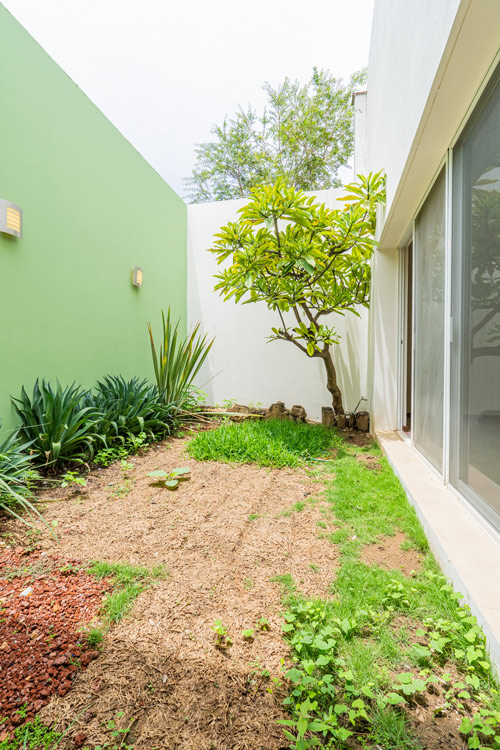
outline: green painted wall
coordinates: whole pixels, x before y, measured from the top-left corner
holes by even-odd
[[[146,324],[150,319],[159,331],[160,310],[170,304],[175,316],[186,320],[186,205],[9,13],[0,4],[0,196],[23,208],[24,235],[21,240],[0,234],[0,417],[4,420],[0,438],[16,423],[9,395],[18,395],[23,384],[30,389],[37,376],[68,383],[74,380],[88,386],[105,373],[153,377]],[[130,284],[134,264],[144,269],[144,286],[139,290]]]

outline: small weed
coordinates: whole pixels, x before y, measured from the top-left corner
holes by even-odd
[[[120,462],[120,468],[122,475],[123,479],[125,480],[129,479],[129,474],[134,468],[134,464],[130,463],[126,459],[122,459]]]
[[[220,650],[224,650],[232,646],[232,639],[228,635],[228,628],[221,623],[223,622],[219,619],[214,622],[212,629],[216,635],[216,641],[215,646]]]
[[[271,582],[276,582],[280,583],[282,588],[283,594],[293,594],[296,590],[296,585],[294,580],[292,576],[288,573],[289,574],[277,575],[271,578]]]
[[[62,476],[61,487],[64,488],[72,485],[76,485],[85,487],[87,486],[87,482],[85,478],[74,471],[66,471]]]
[[[244,588],[248,590],[253,588],[253,582],[252,578],[248,577],[250,578],[246,578],[243,580]]]
[[[138,436],[130,435],[123,444],[104,448],[97,452],[94,458],[94,463],[99,466],[106,467],[118,460],[126,459],[129,455],[137,453],[149,444],[146,433],[142,432]]]
[[[86,637],[89,647],[94,649],[100,647],[103,641],[104,637],[104,633],[102,628],[93,627],[87,632]]]
[[[189,479],[190,468],[186,467],[182,467],[180,468],[175,468],[168,472],[165,470],[158,470],[148,473],[147,476],[155,478],[155,480],[152,485],[157,486],[161,486],[170,490],[176,490],[180,481],[185,481]]]
[[[276,518],[285,517],[290,517],[293,512],[299,512],[303,511],[306,506],[306,503],[302,501],[298,501],[288,509],[277,514]]]
[[[258,514],[250,514],[248,518],[248,519],[250,522],[258,519],[261,516]]]
[[[258,624],[259,630],[266,632],[270,630],[270,626],[269,622],[265,617],[261,617]]]
[[[109,731],[112,739],[112,743],[106,743],[101,746],[97,746],[94,750],[133,750],[134,746],[135,745],[126,743],[126,737],[130,732],[135,721],[134,717],[129,724],[123,727],[119,727],[119,720],[123,718],[124,714],[124,711],[119,711],[116,715],[116,719],[111,719],[104,723],[104,727]]]
[[[244,640],[249,642],[253,642],[255,634],[254,630],[251,628],[242,631],[242,635]]]

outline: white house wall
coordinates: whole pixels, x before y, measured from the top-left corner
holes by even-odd
[[[310,418],[317,420],[321,419],[321,407],[331,405],[322,362],[308,358],[291,344],[277,341],[266,342],[272,327],[277,325],[276,315],[262,303],[244,305],[224,301],[213,289],[215,284],[214,275],[219,269],[214,255],[206,251],[214,244],[214,236],[223,225],[238,218],[237,210],[245,204],[245,199],[193,205],[188,207],[188,320],[191,326],[200,320],[202,331],[215,336],[215,343],[204,367],[197,379],[197,385],[207,394],[209,404],[221,403],[225,399],[236,399],[240,404],[261,403],[267,406],[280,399],[288,405],[303,404]],[[346,410],[352,410],[367,391],[367,347],[368,317],[367,310],[363,309],[360,318],[350,314],[343,316],[331,316],[331,323],[341,335],[341,345],[335,348],[334,353]],[[342,194],[342,190],[324,190],[315,194],[320,201],[331,207],[338,207],[336,198]]]
[[[500,2],[495,0],[375,0],[374,16],[369,61],[366,129],[367,171],[385,170],[387,177],[387,207],[378,227],[380,243],[374,262],[370,325],[369,394],[372,405],[373,424],[377,430],[392,430],[398,427],[397,398],[399,333],[397,327],[399,312],[398,251],[411,237],[413,219],[467,116],[476,97],[493,69],[499,46]]]
[[[375,5],[368,68],[368,154],[370,170],[384,169],[387,175],[387,202],[390,207],[403,172],[414,139],[461,0],[376,0]]]

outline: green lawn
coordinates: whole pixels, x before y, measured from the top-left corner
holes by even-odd
[[[333,748],[354,747],[380,749],[416,750],[422,747],[414,714],[419,707],[436,716],[436,727],[442,715],[458,716],[457,738],[463,737],[463,748],[500,748],[500,705],[497,681],[493,678],[483,632],[467,607],[460,606],[460,597],[442,575],[428,545],[423,529],[397,478],[375,444],[362,449],[345,443],[339,433],[322,428],[285,422],[245,422],[241,424],[227,423],[215,430],[199,434],[190,442],[189,451],[197,459],[254,462],[262,465],[293,466],[336,448],[336,458],[327,462],[306,462],[311,478],[325,483],[323,518],[318,525],[318,533],[340,547],[340,567],[331,585],[331,595],[325,599],[309,600],[300,595],[300,587],[289,574],[282,576],[284,619],[283,633],[289,644],[293,668],[287,671],[290,688],[285,704],[290,715],[283,728],[292,748],[299,750],[320,746]],[[399,567],[392,569],[366,564],[359,558],[365,546],[397,532],[405,533],[404,548],[414,548],[421,557],[418,569],[405,575]],[[364,453],[376,457],[371,466],[355,457]]]

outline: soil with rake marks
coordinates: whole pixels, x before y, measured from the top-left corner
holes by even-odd
[[[98,653],[89,649],[79,627],[93,619],[100,607],[103,594],[107,587],[106,582],[98,581],[78,568],[78,561],[51,557],[36,552],[25,555],[22,550],[4,550],[0,555],[0,716],[5,719],[0,728],[0,741],[7,739],[14,728],[32,719],[53,694],[63,696],[68,692],[76,676]]]
[[[323,481],[335,481],[335,473],[321,470],[316,482],[302,469],[272,469],[192,460],[185,452],[186,439],[173,439],[153,446],[142,455],[89,474],[86,488],[47,491],[46,521],[57,529],[58,541],[40,529],[36,552],[25,556],[22,549],[0,552],[3,574],[0,584],[1,606],[11,606],[11,614],[0,625],[0,665],[12,671],[0,671],[1,713],[10,715],[9,729],[18,723],[16,711],[27,703],[26,721],[37,711],[41,721],[64,733],[57,750],[131,747],[135,750],[283,750],[290,747],[277,720],[289,718],[281,706],[290,686],[283,682],[283,666],[288,667],[289,649],[282,635],[283,592],[296,589],[308,597],[328,598],[338,567],[338,548],[326,537],[335,527],[331,506],[322,496]],[[78,623],[89,622],[98,610],[108,583],[89,577],[83,570],[92,561],[120,562],[149,567],[165,566],[165,579],[154,579],[135,601],[132,613],[110,629],[97,658],[78,641]],[[425,750],[440,748],[459,750],[465,745],[456,730],[459,715],[434,716],[445,698],[437,689],[410,712],[410,720]],[[420,555],[412,549],[401,549],[405,536],[398,531],[393,537],[383,537],[363,550],[360,558],[367,564],[399,569],[408,574],[421,565]],[[174,491],[151,485],[150,471],[189,466],[191,476]],[[213,628],[216,620],[220,620],[232,644],[222,648]],[[24,538],[20,523],[8,522],[11,540]],[[33,587],[26,604],[19,604],[21,590]],[[32,650],[37,642],[48,647],[47,653]],[[346,744],[356,750],[361,747],[353,738]],[[378,470],[371,455],[368,467]],[[1,636],[7,621],[10,634]]]
[[[138,597],[132,615],[111,629],[99,658],[77,677],[69,694],[55,697],[40,713],[44,722],[73,727],[60,743],[60,749],[75,747],[74,738],[90,747],[112,741],[109,722],[122,729],[131,728],[125,740],[137,750],[169,749],[272,750],[288,747],[277,719],[286,718],[281,705],[287,691],[281,683],[288,650],[281,633],[282,589],[292,576],[299,590],[308,596],[327,596],[337,565],[337,548],[319,534],[317,523],[323,519],[322,505],[314,491],[323,489],[322,484],[313,484],[304,471],[267,469],[254,466],[196,462],[183,454],[185,441],[177,439],[150,448],[143,456],[129,460],[134,466],[125,478],[118,464],[92,474],[85,492],[66,491],[64,501],[51,503],[44,514],[49,523],[57,518],[59,543],[44,535],[43,550],[90,560],[118,561],[148,566],[164,565],[168,575]],[[189,465],[192,476],[174,491],[152,486],[146,473],[158,469],[170,469]],[[213,624],[220,618],[234,644],[223,650],[217,648]],[[269,622],[269,631],[258,628],[262,616]],[[242,630],[254,629],[253,640],[244,638]]]

